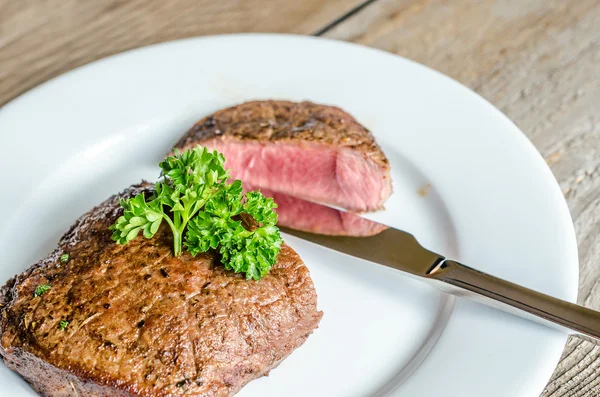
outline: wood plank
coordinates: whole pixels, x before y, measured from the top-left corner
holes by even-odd
[[[596,0],[484,0],[380,0],[326,32],[326,36],[376,47],[402,55],[432,67],[454,78],[478,92],[499,108],[523,130],[545,157],[565,193],[574,221],[579,244],[581,265],[579,302],[600,310],[600,112],[600,3]],[[600,396],[600,347],[570,338],[562,359],[544,393],[543,397],[567,397]]]
[[[241,32],[263,32],[312,33],[360,4],[360,0],[332,0],[325,2],[318,0],[290,1],[284,0],[111,0],[0,0],[0,106],[27,90],[59,74],[94,60],[133,48],[170,40],[201,35]]]

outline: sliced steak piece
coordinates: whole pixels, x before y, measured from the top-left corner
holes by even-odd
[[[261,189],[245,183],[244,188],[248,190],[260,190],[263,195],[273,198],[278,205],[277,211],[280,225],[291,227],[296,229],[314,233],[330,235],[367,236],[375,235],[386,229],[386,226],[373,222],[351,213],[337,210],[311,202],[269,190],[270,189]]]
[[[242,275],[226,271],[214,254],[191,256],[186,252],[179,258],[172,257],[172,232],[163,226],[152,239],[137,238],[124,246],[112,242],[109,227],[122,212],[115,195],[80,218],[64,236],[53,253],[7,283],[0,291],[0,353],[9,367],[20,373],[42,396],[231,396],[249,381],[266,374],[306,340],[317,326],[322,315],[316,308],[317,298],[308,270],[295,252],[287,245],[283,246],[277,262],[269,274],[259,281],[246,280]],[[129,196],[145,191],[150,194],[151,186],[142,185],[130,188],[120,197]],[[48,283],[51,288],[40,296],[35,296],[36,287]],[[63,262],[60,256],[69,253],[69,261]]]
[[[369,131],[361,125],[351,116],[339,108],[306,102],[299,103],[282,101],[254,101],[221,110],[199,121],[175,146],[182,151],[200,144],[224,153],[227,167],[232,170],[232,176],[254,186],[276,192],[280,215],[295,213],[294,217],[281,216],[280,224],[306,230],[328,234],[368,235],[380,231],[382,227],[367,221],[355,222],[360,229],[337,226],[324,220],[320,225],[317,216],[287,206],[300,202],[286,196],[333,205],[357,212],[379,210],[391,193],[391,181],[388,161]],[[337,214],[337,222],[349,216]],[[322,208],[319,213],[331,211]]]

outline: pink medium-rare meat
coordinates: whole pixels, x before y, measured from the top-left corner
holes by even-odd
[[[277,193],[278,212],[297,213],[300,217],[279,220],[281,225],[307,230],[303,225],[312,225],[310,231],[331,234],[367,235],[381,230],[381,226],[370,225],[368,221],[357,222],[355,226],[367,228],[361,230],[336,227],[332,224],[319,226],[319,219],[304,219],[315,215],[286,207],[300,202],[291,199],[296,198],[337,206],[355,212],[373,211],[381,208],[391,193],[391,181],[388,161],[369,131],[361,125],[351,116],[339,108],[306,102],[299,103],[283,101],[254,101],[221,110],[199,121],[175,146],[182,151],[199,144],[225,153],[227,167],[232,170],[232,176],[248,184]],[[350,217],[338,214],[337,219]],[[285,200],[280,199],[287,196],[293,197]]]
[[[361,154],[345,149],[337,150],[315,143],[279,144],[266,145],[260,142],[233,142],[222,138],[205,142],[205,145],[224,153],[227,159],[227,167],[231,168],[235,177],[257,186],[264,187],[295,197],[335,205],[355,211],[369,211],[379,209],[389,194],[379,168],[373,161],[365,161]]]
[[[277,211],[279,218],[279,224],[308,232],[330,235],[370,236],[377,234],[386,229],[383,225],[373,222],[351,213],[340,211],[304,200],[287,195],[279,193],[266,189],[259,189],[267,197],[272,197],[278,205]],[[244,184],[244,188],[248,190],[254,190],[258,188],[248,184]]]

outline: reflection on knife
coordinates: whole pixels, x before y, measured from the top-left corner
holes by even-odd
[[[476,270],[428,250],[421,246],[413,235],[391,227],[377,235],[369,237],[349,237],[318,235],[280,227],[283,232],[339,252],[402,271],[428,283],[441,290],[457,296],[470,299],[578,336],[600,345],[600,312],[549,296]]]

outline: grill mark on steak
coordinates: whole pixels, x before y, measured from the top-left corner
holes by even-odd
[[[192,258],[187,252],[180,258],[171,257],[172,234],[165,224],[153,239],[136,238],[124,247],[113,243],[108,228],[122,212],[114,196],[77,220],[60,241],[57,249],[46,258],[12,279],[0,289],[0,353],[9,367],[18,372],[42,395],[72,395],[73,391],[90,396],[161,396],[172,395],[231,396],[250,380],[266,374],[303,342],[316,327],[322,314],[316,310],[316,295],[307,270],[293,250],[284,244],[277,263],[268,275],[258,282],[245,280],[242,275],[231,273],[215,262],[218,256],[209,253]],[[33,297],[34,287],[50,279],[53,288],[40,297]],[[125,197],[152,190],[148,183],[126,190]],[[64,331],[59,330],[57,323],[65,318],[71,322]],[[60,263],[59,256],[68,251],[72,255],[68,263]],[[161,269],[168,273],[168,278],[161,276]]]

